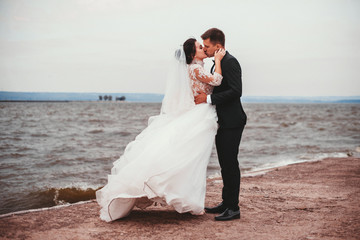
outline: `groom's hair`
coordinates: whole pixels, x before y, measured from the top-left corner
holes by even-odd
[[[201,37],[203,40],[210,39],[210,42],[215,45],[216,44],[221,44],[224,48],[225,46],[225,36],[223,32],[219,29],[215,28],[212,28],[208,30],[203,34],[202,33]]]

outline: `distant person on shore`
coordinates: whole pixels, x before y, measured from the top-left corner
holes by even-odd
[[[220,164],[224,164],[222,168],[225,192],[223,191],[224,202],[219,209],[223,210],[216,220],[228,220],[239,218],[238,200],[233,199],[239,190],[233,189],[239,186],[238,182],[229,185],[227,181],[238,177],[240,182],[240,175],[226,170],[230,167],[238,168],[235,146],[239,146],[242,130],[246,120],[245,112],[239,119],[237,98],[241,97],[241,74],[240,67],[235,58],[225,51],[224,46],[225,37],[219,29],[211,29],[203,34],[205,48],[193,37],[185,41],[182,48],[175,52],[175,62],[171,77],[169,77],[160,115],[149,118],[149,125],[131,142],[127,146],[122,156],[115,162],[108,179],[108,184],[96,192],[97,201],[101,207],[100,214],[101,219],[109,222],[127,216],[135,206],[142,208],[149,206],[154,202],[170,205],[179,213],[189,212],[195,215],[204,214],[204,205],[206,189],[206,172],[216,135]],[[203,59],[214,56],[215,60],[212,74],[205,71]],[[222,40],[213,39],[214,35],[222,34]],[[212,99],[212,104],[204,103],[206,98]],[[222,61],[226,56],[228,65],[223,65]],[[218,89],[216,93],[212,94],[215,85]],[[222,75],[222,68],[226,69],[226,75]],[[230,163],[222,163],[222,161],[228,161],[230,157]],[[221,130],[218,130],[218,117]],[[235,109],[234,116],[229,113]],[[218,114],[213,106],[217,106]],[[225,172],[231,176],[224,176]],[[229,154],[223,152],[230,150]]]

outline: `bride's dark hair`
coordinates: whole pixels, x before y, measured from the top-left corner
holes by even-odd
[[[183,49],[185,54],[186,59],[186,63],[189,64],[192,62],[195,56],[196,52],[196,44],[195,46],[196,39],[194,38],[190,38],[186,40],[183,45]]]

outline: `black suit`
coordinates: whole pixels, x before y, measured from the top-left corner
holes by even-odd
[[[223,187],[222,194],[223,202],[226,206],[235,210],[238,210],[240,183],[240,173],[239,164],[237,159],[242,133],[247,120],[247,117],[242,107],[240,98],[242,95],[242,74],[240,65],[235,57],[234,57],[227,52],[221,61],[221,65],[223,78],[221,85],[214,88],[211,98],[212,104],[216,106],[219,127],[215,140],[221,171],[223,182]]]

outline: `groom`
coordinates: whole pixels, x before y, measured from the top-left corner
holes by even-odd
[[[219,215],[214,218],[218,221],[224,221],[240,218],[239,200],[240,180],[240,172],[238,158],[239,147],[243,130],[246,123],[247,117],[242,107],[240,98],[242,94],[242,77],[241,68],[236,58],[231,55],[227,51],[221,62],[221,66],[223,78],[221,85],[214,88],[213,93],[210,95],[200,92],[195,98],[195,104],[208,103],[216,106],[219,126],[215,140],[218,157],[221,169],[221,173],[223,181],[222,198],[222,202],[217,206],[210,208],[205,208],[206,213],[218,213]],[[203,39],[204,51],[208,57],[213,57],[215,52],[219,49],[225,49],[225,36],[223,32],[216,28],[211,28],[204,33],[201,37]]]

